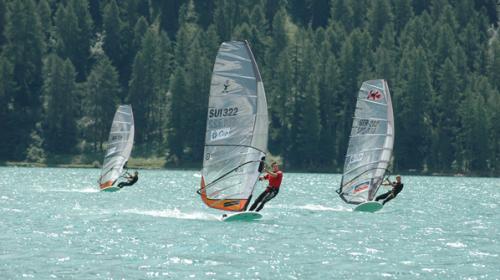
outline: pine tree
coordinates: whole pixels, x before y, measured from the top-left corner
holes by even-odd
[[[194,9],[194,6],[190,5],[185,8],[183,14],[181,15],[184,20],[182,25],[180,26],[176,36],[176,43],[174,52],[176,60],[175,61],[176,66],[184,67],[186,64],[186,58],[188,57],[191,44],[197,39],[194,37],[200,36],[201,31],[199,27],[196,23],[197,19],[197,15]]]
[[[487,127],[488,127],[486,115],[484,109],[485,104],[484,99],[477,91],[478,90],[486,85],[485,79],[481,78],[476,78],[473,87],[466,90],[465,99],[460,109],[460,115],[462,124],[462,128],[460,134],[464,165],[463,163],[464,172],[472,172],[476,174],[480,174],[485,172],[487,168],[488,152],[488,134]]]
[[[307,27],[312,17],[311,12],[311,5],[310,1],[296,0],[290,0],[292,1],[288,1],[288,9],[291,16],[299,26],[303,27]]]
[[[395,81],[395,69],[397,52],[395,48],[394,33],[394,29],[392,24],[388,24],[384,29],[381,42],[375,53],[375,72],[376,76],[384,79],[390,82]]]
[[[44,34],[45,34],[44,39],[47,42],[50,36],[50,34],[53,28],[52,18],[51,13],[51,9],[47,1],[48,0],[40,0],[37,5],[37,9],[40,20]],[[0,26],[1,24],[1,18],[0,20]],[[0,10],[1,8],[1,3],[0,5]]]
[[[319,97],[319,104],[321,124],[321,130],[319,143],[319,147],[321,147],[322,151],[318,156],[320,165],[327,167],[336,167],[337,162],[335,161],[337,152],[336,137],[336,128],[338,117],[338,113],[342,108],[338,106],[338,100],[341,93],[338,91],[338,84],[340,79],[340,75],[335,56],[331,54],[330,49],[331,49],[329,41],[325,40],[321,46],[319,57],[328,57],[328,60],[320,60],[317,71],[319,79],[318,85]]]
[[[204,136],[206,124],[207,108],[211,76],[211,67],[212,63],[207,58],[203,56],[201,42],[198,37],[193,43],[186,59],[185,77],[187,93],[187,97],[185,105],[182,109],[187,109],[191,112],[182,116],[191,129],[183,133],[186,140],[187,151],[184,155],[188,161],[197,162],[202,160],[204,145]]]
[[[13,132],[16,124],[12,123],[12,109],[10,109],[12,89],[13,84],[11,80],[12,76],[12,68],[7,59],[0,55],[0,119],[4,121],[0,121],[0,131],[3,131],[5,133],[0,133],[0,143],[11,143],[13,137],[12,133],[7,132]],[[7,159],[13,156],[9,145],[0,145],[0,159]]]
[[[6,121],[10,122],[13,126],[13,130],[10,131],[8,140],[3,144],[10,147],[8,156],[15,159],[24,159],[24,154],[30,142],[30,133],[34,128],[36,122],[39,117],[40,109],[39,93],[42,83],[42,63],[41,59],[44,52],[43,32],[39,18],[33,0],[20,0],[9,3],[10,8],[8,9],[4,34],[8,43],[3,46],[3,54],[12,68],[12,77],[8,80],[12,81],[11,93],[8,95],[12,98],[11,109]]]
[[[0,49],[6,40],[4,35],[4,31],[5,27],[7,10],[6,0],[0,0]]]
[[[433,30],[432,20],[427,12],[424,12],[421,16],[415,17],[409,20],[400,35],[399,40],[399,45],[402,51],[403,50],[408,47],[422,46],[425,49],[429,49],[428,47],[432,40],[431,39],[435,38],[435,32],[429,32],[429,30]]]
[[[102,151],[103,147],[103,143],[108,135],[114,114],[117,107],[120,93],[120,88],[118,80],[118,73],[112,64],[109,58],[103,54],[102,56],[97,59],[97,63],[93,67],[86,82],[85,95],[85,110],[82,122],[84,125],[83,129],[87,142],[91,143],[94,151],[98,150]]]
[[[103,17],[103,23],[104,39],[103,48],[115,67],[119,71],[120,83],[122,86],[122,93],[125,94],[127,86],[128,80],[124,72],[127,70],[125,53],[126,51],[122,34],[124,29],[124,25],[120,17],[118,5],[115,0],[111,0],[104,8]],[[124,95],[119,98],[124,99]]]
[[[56,12],[54,21],[55,21],[56,36],[57,40],[56,47],[58,56],[64,59],[68,58],[75,62],[78,59],[77,46],[79,44],[77,36],[74,35],[78,33],[78,21],[77,16],[74,10],[72,5],[65,6],[60,3]]]
[[[123,17],[123,21],[126,22],[126,25],[131,31],[141,17],[145,19],[149,16],[150,10],[149,12],[150,5],[147,1],[137,0],[127,0],[118,2],[122,8]]]
[[[446,24],[439,26],[439,31],[435,51],[435,69],[439,69],[444,63],[447,58],[452,58],[454,54],[455,46],[455,39],[453,35],[450,27]]]
[[[204,52],[208,59],[208,61],[212,62],[214,61],[220,44],[220,40],[217,34],[216,29],[214,25],[210,25],[207,30],[207,31],[202,33],[201,35],[202,35],[201,41],[203,42]]]
[[[213,14],[215,7],[215,2],[213,1],[196,1],[195,6],[196,11],[199,16],[198,23],[203,28],[207,27],[211,25],[213,21]]]
[[[87,76],[89,69],[90,46],[92,37],[93,22],[89,10],[89,5],[88,0],[71,0],[68,5],[73,7],[75,14],[77,18],[77,27],[78,25],[77,33],[73,34],[78,42],[75,51],[77,55],[72,60],[73,63],[77,72],[77,82],[83,82]]]
[[[150,0],[150,6],[151,16],[147,19],[151,22],[158,18],[160,19],[160,24],[161,30],[165,30],[171,40],[175,38],[176,33],[178,32],[180,20],[179,17],[180,12],[179,12],[181,5],[186,1],[170,0]]]
[[[48,57],[44,67],[44,74],[45,76],[43,89],[45,117],[43,129],[44,133],[45,144],[48,151],[55,154],[67,154],[72,152],[76,142],[77,133],[76,124],[77,101],[76,98],[75,70],[72,64],[68,59],[65,61],[53,54]]]
[[[293,120],[291,132],[292,140],[293,138],[292,147],[293,155],[290,159],[292,164],[297,167],[302,168],[308,168],[317,167],[317,159],[318,153],[317,149],[319,142],[320,132],[321,128],[320,124],[318,84],[317,75],[315,75],[315,65],[317,65],[317,59],[315,55],[315,51],[310,39],[311,35],[311,30],[303,31],[304,40],[301,45],[303,51],[299,71],[299,79],[297,83],[297,93],[295,97]]]
[[[88,2],[85,0],[81,1],[75,0],[71,0],[65,7],[61,4],[59,4],[55,17],[55,22],[57,43],[56,47],[58,55],[62,58],[69,58],[75,66],[77,73],[77,81],[84,81],[88,71],[88,63],[90,55],[90,43],[92,32],[92,21],[88,9]]]
[[[183,158],[183,143],[185,138],[183,134],[183,127],[186,127],[187,123],[184,123],[182,117],[184,113],[183,108],[186,99],[187,89],[184,71],[182,68],[178,67],[175,71],[171,78],[170,89],[171,97],[168,121],[168,136],[169,160],[176,164]]]
[[[403,29],[407,23],[409,19],[413,17],[413,10],[411,4],[411,0],[394,0],[393,3],[394,24],[396,31],[398,35]]]
[[[324,27],[326,27],[328,22],[329,17],[330,5],[330,1],[328,0],[320,0],[318,1],[311,1],[310,6],[311,4],[311,17],[312,17],[310,21],[313,28]]]
[[[148,25],[147,20],[143,17],[141,16],[137,21],[134,27],[134,34],[133,45],[134,51],[138,51],[139,50],[142,43],[142,40],[148,29]]]
[[[241,40],[245,39],[249,41],[251,45],[254,56],[258,64],[261,65],[261,69],[265,64],[265,52],[268,47],[269,41],[268,35],[269,29],[266,17],[265,19],[264,5],[262,2],[261,5],[258,5],[253,8],[250,17],[250,25],[251,31],[248,38],[244,38],[242,37],[238,39]]]
[[[465,27],[472,17],[476,16],[474,7],[474,3],[473,1],[463,0],[459,0],[456,8],[457,14],[457,18],[461,27]]]
[[[143,39],[141,50],[137,54],[134,61],[130,84],[128,101],[134,106],[134,110],[135,124],[143,129],[137,131],[135,137],[135,142],[139,145],[147,143],[149,139],[148,137],[151,130],[151,121],[156,121],[151,119],[151,108],[154,104],[155,98],[155,75],[154,70],[157,39],[157,29],[153,26],[148,29],[148,30]]]
[[[429,145],[429,136],[430,132],[429,128],[428,105],[428,101],[432,92],[431,82],[425,54],[423,49],[419,47],[420,48],[407,50],[402,60],[408,60],[407,65],[409,65],[407,81],[402,91],[404,94],[399,99],[396,118],[405,122],[396,122],[396,132],[397,134],[395,146],[397,165],[399,169],[406,170],[412,169],[417,170],[423,170]]]
[[[354,18],[353,15],[353,11],[350,4],[348,0],[332,0],[331,6],[330,17],[330,24],[334,24],[335,21],[341,24],[343,28],[349,32],[355,27],[353,22]]]
[[[164,141],[163,126],[165,116],[164,109],[168,87],[168,80],[170,76],[171,58],[171,47],[166,32],[159,33],[158,24],[153,24],[148,30],[144,36],[140,50],[136,55],[132,69],[132,73],[129,88],[128,101],[134,105],[135,124],[143,129],[137,131],[135,140],[138,145],[149,144],[149,152],[155,152]]]
[[[238,2],[233,1],[229,0],[215,0],[215,7],[213,15],[213,22],[216,27],[217,31],[219,37],[224,41],[230,40],[231,36],[234,27],[237,26],[236,19],[239,15]]]
[[[40,136],[41,134],[40,129],[38,124],[37,126],[30,134],[30,144],[26,152],[26,161],[31,162],[40,163],[44,163],[46,160],[46,156],[45,152],[43,148],[44,141],[42,137]]]
[[[292,67],[289,56],[289,40],[286,29],[286,10],[281,7],[274,16],[270,33],[269,46],[266,50],[265,58],[265,64],[261,65],[260,69],[266,89],[270,124],[269,151],[274,154],[282,154],[286,159],[291,144],[290,135],[290,126],[291,121],[288,117],[288,111],[291,115],[292,110],[287,110],[288,106],[292,106],[291,99],[292,101],[293,81],[293,74]]]
[[[282,79],[264,81],[266,82],[268,105],[268,110],[270,117],[270,125],[269,129],[270,133],[269,146],[269,151],[273,154],[279,154],[288,158],[289,151],[292,140],[290,136],[291,120],[293,116],[293,110],[288,109],[293,108],[295,91],[294,87],[292,66],[290,60],[288,50],[285,49],[280,55],[278,59],[278,63],[276,67],[276,74]]]
[[[488,126],[490,149],[490,157],[489,161],[491,166],[491,170],[495,173],[492,174],[498,176],[500,175],[500,110],[497,108],[500,108],[500,94],[499,90],[491,90],[487,100],[488,110],[488,120],[489,128]]]
[[[374,46],[378,46],[379,40],[386,24],[390,24],[392,21],[392,13],[388,1],[390,0],[377,0],[375,1],[371,1],[371,6],[368,12],[368,29],[373,40]]]
[[[166,148],[162,148],[162,146],[166,141],[166,134],[168,119],[168,112],[167,97],[169,89],[169,84],[170,78],[173,68],[173,59],[172,55],[173,51],[173,47],[165,31],[161,31],[158,37],[156,46],[154,71],[155,75],[154,83],[155,89],[155,99],[152,107],[153,117],[152,119],[156,121],[153,128],[152,133],[153,142],[157,144],[157,151],[160,152]]]
[[[337,162],[343,162],[344,156],[346,152],[352,123],[352,117],[354,113],[355,101],[354,97],[358,91],[361,84],[358,79],[364,67],[365,62],[363,58],[367,58],[369,55],[369,51],[370,45],[369,38],[366,37],[366,33],[356,29],[350,35],[343,45],[340,54],[339,61],[340,81],[339,79],[338,89],[342,94],[338,101],[342,105],[341,115],[339,120],[340,124],[337,129],[338,144],[339,152],[337,155]]]
[[[490,79],[490,80],[497,90],[500,90],[500,38],[495,38],[491,43],[489,52],[490,54],[488,71]]]
[[[284,8],[280,8],[274,17],[270,34],[269,45],[266,52],[265,57],[265,65],[277,65],[277,60],[283,50],[287,47],[289,43],[289,39],[287,35],[286,24],[286,11]],[[262,73],[266,80],[273,80],[277,78],[272,66],[270,70],[263,69]]]
[[[456,109],[463,97],[457,86],[458,84],[458,79],[455,67],[451,60],[447,58],[439,72],[439,85],[436,90],[437,98],[434,105],[437,117],[436,123],[437,135],[437,142],[433,145],[437,148],[433,151],[433,155],[437,155],[437,159],[434,166],[441,171],[449,171],[456,156],[457,146],[457,141],[456,136],[459,129],[458,117]]]

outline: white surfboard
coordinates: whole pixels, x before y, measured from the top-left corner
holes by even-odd
[[[379,202],[375,201],[368,201],[357,205],[354,209],[354,211],[363,212],[370,212],[372,213],[378,211],[383,208],[383,204]]]
[[[260,213],[252,211],[249,211],[245,212],[240,212],[232,214],[224,214],[221,219],[221,220],[226,222],[235,221],[249,221],[258,220],[262,218],[262,216]]]

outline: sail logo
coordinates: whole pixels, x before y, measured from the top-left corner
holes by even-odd
[[[223,83],[224,88],[222,92],[225,93],[229,92],[228,91],[228,88],[230,84],[230,81],[228,80],[226,80],[224,84]]]
[[[369,188],[369,182],[367,181],[365,182],[363,182],[353,187],[353,194],[355,194],[365,191]]]
[[[210,132],[210,141],[215,141],[227,138],[230,136],[230,128],[224,128],[220,129],[214,130]]]
[[[367,99],[370,100],[376,101],[377,100],[381,99],[383,97],[381,93],[377,90],[370,90],[367,96]]]
[[[349,155],[348,163],[350,164],[358,162],[362,160],[364,155],[364,153],[357,153],[359,154],[355,154]]]

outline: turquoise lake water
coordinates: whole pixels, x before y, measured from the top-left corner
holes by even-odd
[[[219,222],[220,212],[206,207],[196,193],[200,178],[197,171],[140,171],[138,184],[115,193],[99,193],[96,181],[100,171],[95,169],[13,168],[0,167],[0,279],[327,279],[500,279],[500,178],[434,177],[402,176],[405,187],[398,197],[375,214],[352,212],[352,206],[344,203],[335,192],[341,178],[336,174],[317,174],[285,173],[281,191],[261,212],[265,218],[256,222]],[[258,195],[264,188],[264,182],[255,188]]]

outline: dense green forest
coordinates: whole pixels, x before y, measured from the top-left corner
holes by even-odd
[[[500,175],[500,42],[498,10],[495,0],[232,0],[197,1],[179,0],[0,0],[0,161],[47,162],[62,155],[101,155],[117,104],[132,104],[136,123],[136,135],[133,157],[164,157],[168,166],[201,166],[211,72],[217,49],[222,41],[248,39],[262,74],[269,105],[270,121],[269,152],[282,158],[286,168],[298,170],[318,170],[335,172],[342,170],[358,90],[364,80],[382,78],[387,79],[393,98],[396,127],[396,136],[393,172],[458,173],[488,175]]]

